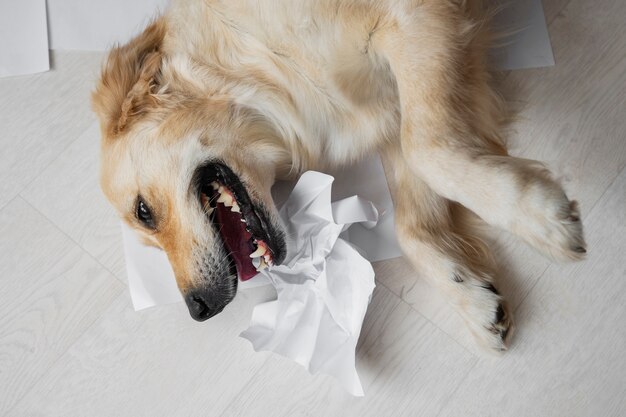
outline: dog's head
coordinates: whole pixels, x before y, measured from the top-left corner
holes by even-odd
[[[101,184],[104,192],[123,220],[138,232],[146,243],[162,248],[166,252],[175,273],[178,286],[194,319],[204,320],[220,312],[234,298],[239,278],[248,280],[267,264],[280,264],[286,253],[284,236],[270,194],[276,171],[285,155],[273,138],[272,128],[250,109],[243,107],[229,94],[208,93],[194,83],[177,76],[176,68],[168,60],[162,48],[167,29],[162,21],[156,21],[129,43],[110,52],[97,87],[93,94],[93,106],[100,120],[102,135]]]

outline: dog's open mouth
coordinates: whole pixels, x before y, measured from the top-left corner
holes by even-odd
[[[231,272],[234,267],[239,277],[242,281],[250,279],[260,271],[270,266],[280,263],[284,258],[284,244],[279,234],[275,232],[264,209],[260,206],[253,203],[240,179],[226,166],[220,163],[212,163],[203,168],[201,179],[200,196],[201,204],[219,235],[231,262]]]

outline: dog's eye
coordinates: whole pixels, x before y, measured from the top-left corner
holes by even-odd
[[[154,218],[153,220],[152,214],[146,203],[140,198],[139,199],[137,205],[136,211],[136,215],[137,219],[141,221],[145,226],[155,230]]]

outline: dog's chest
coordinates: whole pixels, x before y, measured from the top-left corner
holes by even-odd
[[[274,119],[285,124],[284,128],[293,130],[295,135],[314,157],[326,158],[332,163],[340,163],[357,158],[398,133],[399,115],[396,83],[387,64],[368,49],[369,26],[376,16],[354,17],[348,24],[337,17],[334,2],[327,1],[275,2],[254,2],[254,6],[245,1],[231,2],[230,16],[245,33],[246,44],[255,46],[249,48],[250,61],[261,60],[265,75],[276,83],[286,94],[275,101],[259,96],[256,105],[261,106],[263,111],[273,113]]]
[[[354,160],[376,148],[383,142],[391,140],[398,136],[399,108],[396,84],[387,63],[376,55],[368,43],[373,29],[379,17],[370,5],[361,12],[341,9],[360,2],[345,3],[335,0],[235,0],[227,1],[180,1],[170,12],[171,25],[167,48],[173,52],[176,74],[198,84],[210,94],[227,94],[243,105],[253,108],[279,126],[280,134],[286,136],[309,156],[309,160],[339,164]],[[202,64],[192,66],[189,61]]]

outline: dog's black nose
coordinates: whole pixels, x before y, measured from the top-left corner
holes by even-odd
[[[185,295],[185,300],[191,316],[194,319],[198,321],[204,321],[216,315],[222,311],[226,304],[216,303],[211,295],[204,292],[196,291],[192,291]]]

